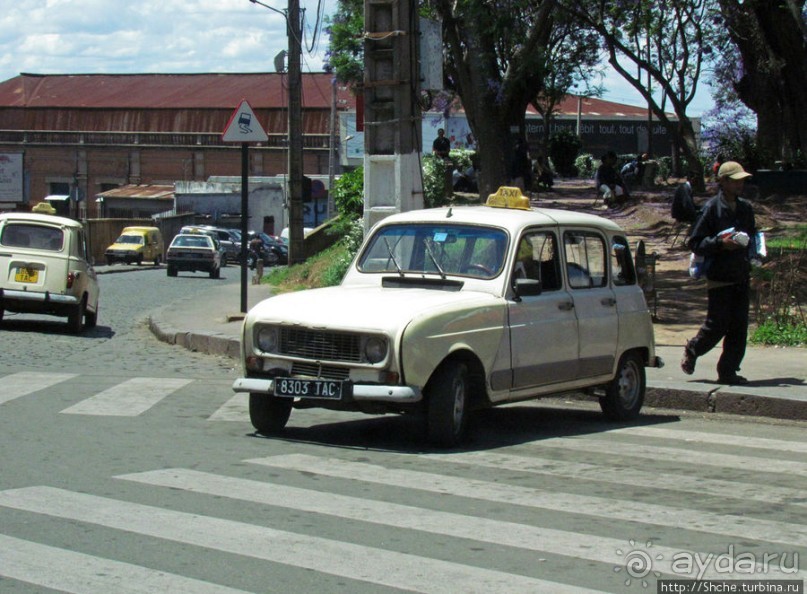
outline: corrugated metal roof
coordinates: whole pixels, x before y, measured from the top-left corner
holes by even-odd
[[[100,193],[98,196],[106,198],[127,198],[150,199],[158,199],[173,200],[174,194],[174,185],[155,185],[143,184],[141,185],[127,185]]]
[[[0,84],[0,107],[55,108],[174,109],[180,108],[203,109],[237,108],[243,98],[255,109],[277,109],[288,105],[288,82],[286,74],[274,73],[231,74],[227,73],[179,74],[86,74],[42,75],[24,73]],[[302,100],[304,108],[329,109],[332,101],[332,73],[308,73],[302,75]],[[352,92],[338,84],[337,98],[340,109],[355,108],[355,98]]]

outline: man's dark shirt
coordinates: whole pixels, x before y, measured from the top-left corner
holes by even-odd
[[[750,259],[749,252],[755,250],[756,233],[755,218],[751,204],[745,199],[737,198],[734,211],[730,208],[721,191],[718,195],[710,199],[703,207],[701,214],[692,229],[687,243],[689,248],[697,255],[712,259],[707,272],[707,279],[713,281],[736,283],[747,282],[750,274]],[[748,234],[751,242],[750,249],[723,249],[717,234],[729,228],[733,228],[737,231],[743,231]]]
[[[450,143],[449,139],[444,136],[442,137],[438,137],[433,141],[432,151],[439,156],[448,157],[450,150]]]

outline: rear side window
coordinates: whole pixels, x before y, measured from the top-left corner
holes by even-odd
[[[57,227],[29,224],[13,223],[8,223],[3,229],[0,239],[0,244],[10,247],[18,247],[38,249],[50,251],[61,251],[63,246],[64,238],[64,234],[62,229]]]
[[[607,272],[607,254],[603,238],[597,233],[586,231],[567,231],[564,235],[564,249],[568,282],[571,289],[583,289],[601,287],[608,285]]]

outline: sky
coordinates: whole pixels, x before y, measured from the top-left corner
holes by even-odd
[[[89,74],[236,72],[274,72],[274,57],[288,46],[284,16],[274,10],[243,0],[6,0],[0,16],[0,82],[24,73],[39,74]],[[324,34],[315,35],[319,5],[316,0],[299,0],[305,15],[302,63],[303,72],[321,72],[328,41]],[[610,73],[603,83],[606,89],[603,99],[627,104],[644,106],[644,99],[615,73]],[[698,117],[713,106],[707,87],[702,83],[697,97],[690,106],[689,115]],[[322,0],[321,13],[333,14],[337,0]],[[282,12],[288,4],[283,0],[269,0],[263,2]]]

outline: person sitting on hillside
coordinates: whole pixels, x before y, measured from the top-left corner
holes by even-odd
[[[627,186],[641,185],[644,172],[644,160],[646,156],[640,154],[624,165],[620,172],[622,178]]]
[[[674,195],[671,206],[671,215],[674,220],[684,223],[694,223],[699,215],[700,210],[695,203],[694,198],[694,194],[691,183],[691,177],[688,176],[686,181],[680,184],[677,188]]]
[[[598,193],[602,193],[605,203],[610,206],[618,202],[622,202],[629,197],[629,193],[625,183],[616,168],[617,158],[616,154],[612,151],[608,151],[602,158],[601,163],[595,175],[595,183]]]

